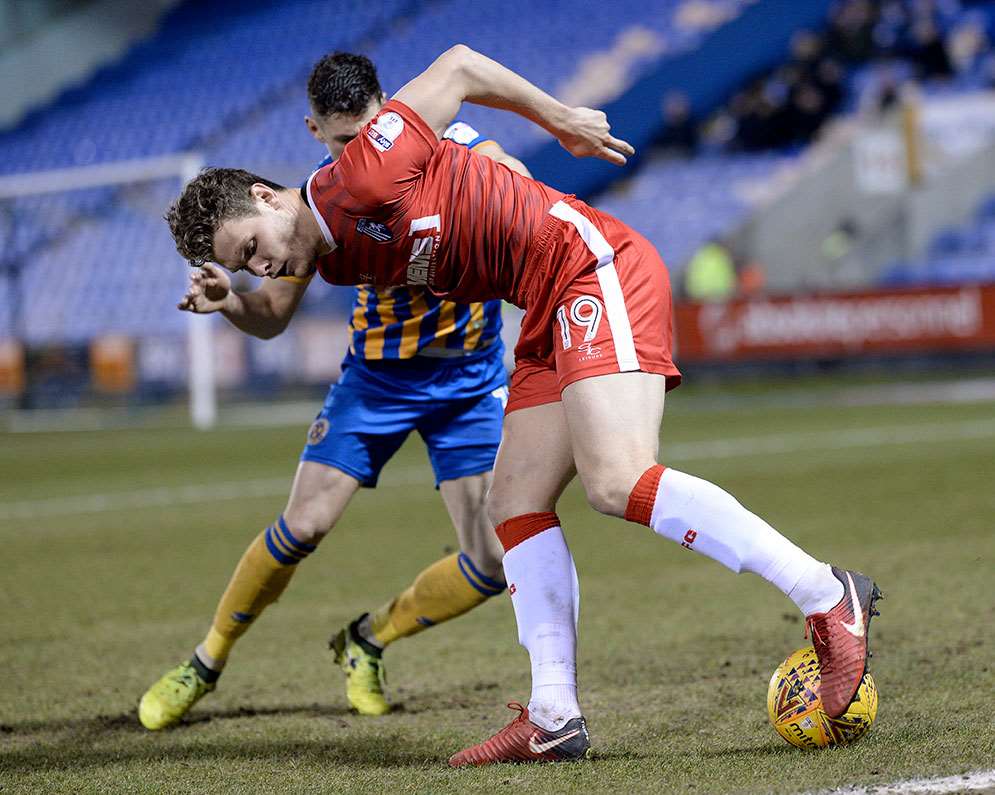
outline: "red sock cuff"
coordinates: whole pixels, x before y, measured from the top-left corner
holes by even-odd
[[[660,479],[666,467],[657,463],[645,471],[634,486],[629,497],[625,513],[626,520],[650,526],[653,508],[657,493]]]
[[[495,531],[506,552],[528,539],[550,528],[560,526],[560,521],[555,512],[536,512],[513,517],[497,525]]]

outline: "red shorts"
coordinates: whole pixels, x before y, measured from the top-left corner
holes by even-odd
[[[516,352],[507,412],[558,401],[564,387],[583,378],[621,372],[638,371],[666,375],[668,391],[680,384],[681,376],[672,359],[672,302],[668,271],[654,247],[643,237],[618,220],[571,198],[556,203],[541,233],[536,254],[527,264],[526,311]]]

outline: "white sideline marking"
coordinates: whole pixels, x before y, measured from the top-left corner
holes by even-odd
[[[819,795],[911,795],[915,793],[955,793],[985,789],[995,786],[995,769],[945,777],[911,779],[906,781],[867,785],[867,787],[847,787],[824,791]]]
[[[771,435],[663,445],[664,458],[668,461],[697,461],[784,454],[811,451],[823,451],[995,437],[995,420],[979,420],[912,426],[883,426]],[[288,496],[293,476],[289,472],[286,477],[140,489],[133,491],[0,502],[0,521],[28,520],[46,517],[152,508],[250,498]],[[431,483],[426,466],[387,470],[384,485],[388,487]]]

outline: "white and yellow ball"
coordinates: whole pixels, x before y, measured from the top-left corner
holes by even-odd
[[[767,699],[768,716],[777,732],[791,744],[804,749],[822,748],[852,743],[865,734],[875,720],[878,704],[878,691],[870,673],[865,673],[854,700],[845,714],[837,718],[831,718],[824,712],[819,694],[820,678],[820,667],[813,647],[809,646],[796,650],[775,671],[769,683]]]

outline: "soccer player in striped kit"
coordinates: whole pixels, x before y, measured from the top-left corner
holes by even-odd
[[[431,564],[417,576],[411,586],[334,634],[329,644],[345,675],[348,701],[361,714],[378,715],[390,710],[383,691],[383,649],[393,642],[460,615],[504,591],[501,548],[485,510],[485,499],[500,438],[503,410],[507,400],[507,374],[503,361],[500,300],[455,303],[435,296],[423,287],[376,288],[366,285],[357,287],[349,327],[351,340],[340,380],[330,388],[324,406],[311,427],[285,511],[247,547],[218,605],[211,628],[190,659],[165,674],[141,699],[139,718],[148,729],[162,729],[176,722],[205,694],[213,690],[235,642],[287,586],[300,561],[312,553],[360,487],[374,487],[382,469],[412,431],[419,432],[426,444],[440,492],[457,532],[460,550]],[[312,115],[305,119],[310,132],[329,151],[321,166],[331,163],[379,109],[385,100],[373,64],[364,56],[337,52],[318,61],[307,83]],[[190,288],[179,308],[196,312],[219,311],[244,332],[269,339],[285,329],[312,279],[287,273],[266,281],[251,293],[234,294],[223,270],[210,265],[192,273]],[[526,175],[524,165],[468,125],[457,121],[447,127],[445,138]],[[385,232],[370,218],[356,230],[376,244]]]
[[[666,391],[681,379],[671,357],[671,299],[667,269],[649,242],[617,220],[559,192],[439,139],[464,100],[511,110],[545,127],[572,153],[623,164],[633,147],[612,135],[603,112],[565,106],[499,64],[463,46],[455,46],[401,90],[346,147],[339,161],[314,173],[303,190],[286,189],[241,170],[208,169],[188,184],[167,215],[179,252],[194,264],[207,260],[262,275],[318,273],[332,283],[420,284],[455,301],[502,297],[526,309],[488,509],[505,550],[503,565],[522,643],[530,653],[532,696],[517,718],[492,737],[451,757],[454,766],[520,761],[561,761],[585,758],[590,745],[576,690],[577,578],[554,505],[576,471],[595,510],[643,525],[734,570],[756,573],[786,594],[804,614],[822,668],[822,705],[832,717],[843,713],[855,694],[866,666],[868,625],[878,593],[871,578],[815,560],[716,485],[656,462]],[[373,241],[355,230],[363,217],[373,219],[390,232],[390,240]]]

